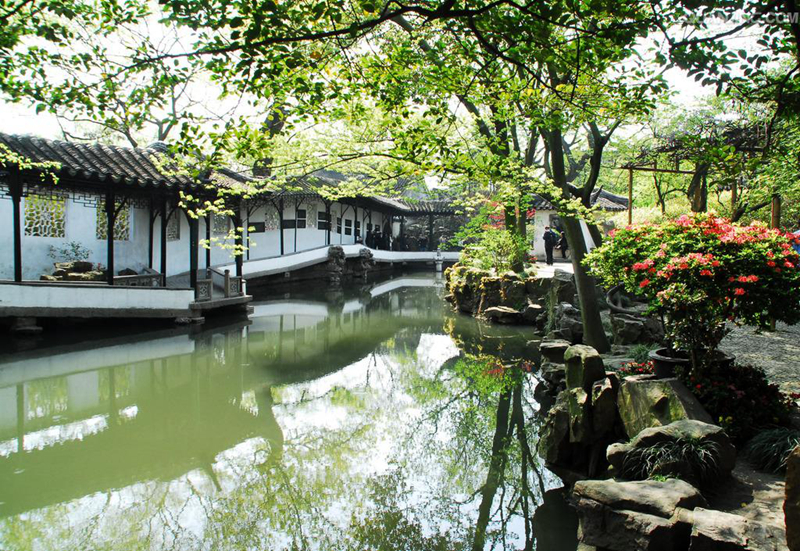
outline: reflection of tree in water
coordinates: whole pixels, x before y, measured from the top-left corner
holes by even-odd
[[[515,366],[500,372],[493,358],[432,361],[425,352],[448,341],[445,337],[404,330],[378,348],[381,352],[333,377],[300,384],[256,387],[249,402],[257,413],[260,437],[250,439],[214,457],[201,458],[204,466],[172,480],[152,480],[41,510],[30,516],[5,520],[0,527],[0,538],[9,549],[32,549],[24,534],[38,534],[45,547],[136,549],[294,549],[432,551],[534,548],[533,513],[549,484],[527,442],[535,441],[537,428],[530,376]],[[68,519],[78,517],[89,521],[72,526]],[[213,358],[235,361],[227,352]]]

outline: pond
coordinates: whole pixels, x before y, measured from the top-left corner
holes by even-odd
[[[61,335],[48,345],[0,355],[0,549],[191,549],[428,550],[499,549],[575,550],[576,521],[560,494],[561,481],[543,467],[535,449],[541,414],[534,398],[536,362],[531,329],[491,327],[454,312],[444,300],[441,275],[413,274],[336,291],[324,290],[295,291],[255,301],[252,319],[225,326],[153,330],[77,343],[74,335]]]

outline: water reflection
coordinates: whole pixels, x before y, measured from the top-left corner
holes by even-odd
[[[453,314],[441,298],[441,283],[431,276],[394,280],[334,295],[303,293],[257,303],[251,323],[197,332],[163,332],[120,341],[67,344],[0,357],[0,539],[3,549],[165,549],[535,549],[574,549],[574,535],[536,527],[534,512],[557,482],[530,452],[538,429],[533,377],[519,366],[529,335],[518,329],[485,327],[470,318]],[[487,369],[486,358],[464,357],[465,348],[474,354],[499,353],[508,368]],[[562,547],[549,547],[537,532],[545,532]]]

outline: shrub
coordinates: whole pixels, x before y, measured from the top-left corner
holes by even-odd
[[[50,245],[48,256],[55,260],[60,260],[68,262],[89,260],[91,252],[88,248],[83,246],[80,242],[75,241],[71,241],[60,247]]]
[[[745,451],[750,462],[758,469],[776,473],[786,471],[788,457],[791,453],[800,443],[800,431],[784,427],[761,431],[748,442]]]
[[[763,370],[749,365],[736,364],[726,369],[707,370],[702,373],[689,373],[678,369],[677,374],[689,388],[712,417],[726,432],[735,443],[743,443],[753,436],[760,430],[771,427],[788,425],[792,404],[791,400],[781,392],[778,386],[769,382]]]
[[[626,455],[620,473],[622,477],[635,480],[640,480],[657,477],[675,477],[699,486],[703,486],[718,478],[719,472],[717,461],[719,453],[717,444],[711,441],[692,438],[681,438],[681,439],[662,442],[646,447],[632,449]]]
[[[465,246],[459,263],[470,268],[493,271],[499,274],[511,270],[516,266],[523,265],[529,261],[528,252],[528,243],[521,236],[513,235],[504,229],[486,228],[473,242]]]
[[[586,262],[593,274],[609,287],[622,283],[628,291],[640,295],[648,301],[651,311],[660,315],[665,321],[665,333],[670,346],[690,352],[695,368],[712,358],[726,332],[727,320],[766,328],[772,319],[793,323],[800,321],[800,282],[799,257],[791,245],[797,241],[793,235],[759,225],[739,226],[709,215],[697,214],[658,224],[644,224],[619,230],[605,244],[588,255]]]
[[[641,364],[649,361],[649,355],[650,351],[660,347],[656,345],[638,344],[630,349],[630,355],[636,362]]]

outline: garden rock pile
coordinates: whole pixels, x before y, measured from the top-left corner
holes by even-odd
[[[53,282],[60,281],[80,281],[85,282],[100,281],[104,281],[106,277],[106,271],[98,269],[91,262],[85,261],[72,261],[68,262],[60,262],[54,263],[54,272],[49,275],[41,275],[40,281],[49,281]]]
[[[619,313],[612,313],[610,317],[614,344],[618,345],[645,344],[655,343],[663,341],[664,337],[663,327],[658,319],[651,317]]]
[[[448,293],[447,298],[460,311],[484,318],[496,323],[534,325],[541,331],[549,331],[549,338],[564,339],[572,343],[581,343],[583,330],[580,312],[576,307],[576,289],[573,275],[557,269],[552,278],[523,277],[513,272],[495,275],[483,270],[456,265],[444,271]]]

